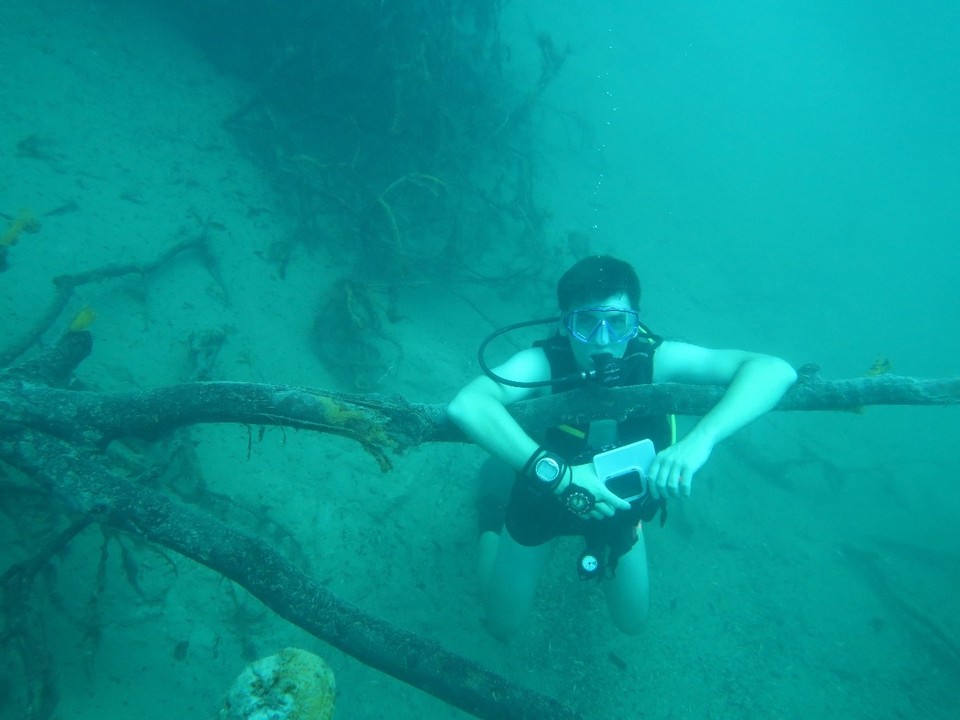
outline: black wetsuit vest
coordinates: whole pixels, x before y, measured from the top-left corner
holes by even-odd
[[[546,497],[532,490],[524,479],[519,478],[513,487],[506,511],[506,526],[512,538],[523,545],[538,545],[560,535],[582,535],[586,540],[588,552],[596,556],[600,562],[600,575],[614,573],[618,558],[630,549],[637,540],[637,524],[642,520],[651,520],[659,511],[662,523],[665,518],[665,501],[650,500],[642,505],[636,504],[628,511],[619,511],[612,517],[601,520],[591,520],[575,516],[552,497]],[[665,415],[650,415],[629,418],[618,422],[610,420],[547,428],[541,440],[543,446],[561,456],[570,464],[588,463],[596,452],[650,437],[658,451],[672,444],[674,432],[672,418]],[[648,384],[652,382],[654,354],[662,339],[650,333],[644,333],[628,343],[620,379],[614,385]],[[579,371],[568,338],[557,335],[534,345],[543,348],[550,365],[552,378],[575,377]],[[582,385],[582,379],[554,384],[552,392],[562,392]],[[591,437],[600,428],[603,438]]]
[[[646,438],[651,439],[658,452],[673,443],[673,424],[670,417],[661,414],[633,417],[614,423],[586,423],[574,426],[567,425],[548,428],[543,439],[545,447],[558,454],[571,464],[580,464],[589,461],[593,455],[612,446],[620,446]],[[662,339],[654,335],[641,335],[628,342],[623,371],[619,380],[613,384],[619,386],[648,384],[652,382],[654,354]],[[579,371],[567,337],[556,335],[535,345],[543,348],[549,362],[553,379],[573,376]],[[553,393],[566,391],[583,383],[571,380],[553,386]],[[595,435],[602,431],[603,438],[591,437],[591,429]]]

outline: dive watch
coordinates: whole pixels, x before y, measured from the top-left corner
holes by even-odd
[[[525,474],[532,490],[539,494],[550,494],[560,485],[567,470],[567,465],[559,455],[539,448],[525,468]]]

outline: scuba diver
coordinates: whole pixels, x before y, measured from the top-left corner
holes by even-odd
[[[483,469],[478,504],[480,528],[480,579],[488,631],[504,640],[523,628],[553,537],[583,535],[587,545],[576,566],[581,577],[599,579],[614,624],[626,634],[637,634],[643,627],[649,611],[648,570],[641,525],[659,515],[664,521],[667,499],[689,497],[695,476],[718,442],[774,407],[798,376],[783,359],[739,350],[716,350],[658,338],[639,319],[641,288],[633,266],[610,256],[592,256],[575,263],[559,280],[556,293],[561,317],[511,326],[493,334],[480,346],[480,361],[485,373],[465,386],[446,407],[449,418],[472,440],[493,456]],[[721,400],[675,443],[672,416],[642,416],[620,421],[609,419],[548,428],[537,439],[528,435],[505,409],[513,402],[561,391],[593,382],[612,385],[676,382],[727,386]],[[512,329],[547,321],[556,328],[549,338],[519,352],[494,369],[487,368],[482,354],[489,340]],[[636,487],[626,491],[599,474],[600,456],[625,456],[625,469]]]

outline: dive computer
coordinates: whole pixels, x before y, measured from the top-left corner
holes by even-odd
[[[561,482],[566,469],[566,465],[560,457],[552,453],[544,453],[543,456],[536,460],[533,467],[533,476],[534,486],[537,491],[544,494],[554,491]]]
[[[562,482],[568,466],[560,456],[543,448],[539,447],[530,457],[520,472],[521,476],[525,477],[531,490],[539,494],[552,494]]]

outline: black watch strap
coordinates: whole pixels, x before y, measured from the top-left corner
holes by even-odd
[[[585,515],[595,508],[596,502],[594,496],[587,489],[572,482],[571,482],[560,496],[560,501],[573,515],[581,516]]]

